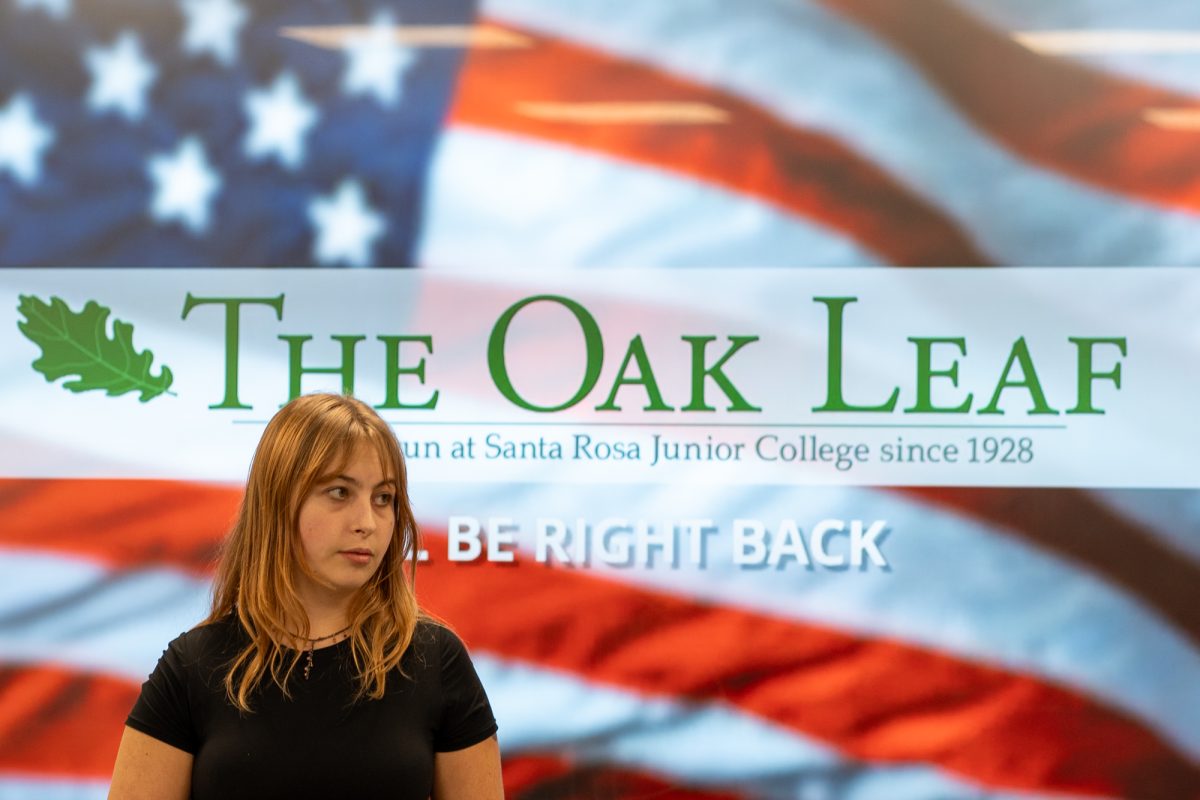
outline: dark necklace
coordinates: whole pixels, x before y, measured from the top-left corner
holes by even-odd
[[[308,680],[313,667],[315,644],[339,636],[349,630],[351,626],[347,626],[333,633],[324,636],[312,638],[295,636],[294,638],[303,640],[307,643],[306,652],[306,662],[303,674],[304,679]]]

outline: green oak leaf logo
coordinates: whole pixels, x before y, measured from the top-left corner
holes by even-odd
[[[113,320],[111,338],[107,333],[107,322],[111,309],[89,299],[81,311],[75,313],[60,297],[52,296],[49,304],[36,296],[20,295],[18,311],[26,319],[17,323],[21,332],[42,349],[42,356],[31,364],[50,383],[66,376],[78,376],[62,384],[63,388],[75,393],[103,389],[110,397],[137,391],[141,393],[139,400],[144,403],[166,392],[174,381],[170,367],[162,365],[157,375],[150,374],[154,355],[150,350],[137,351],[133,344],[133,325],[118,319]]]

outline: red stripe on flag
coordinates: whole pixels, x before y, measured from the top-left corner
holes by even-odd
[[[140,689],[130,682],[102,675],[94,675],[46,665],[26,666],[0,665],[0,770],[26,774],[105,778],[110,777],[125,720]]]
[[[570,763],[555,755],[535,755],[523,754],[517,757],[504,759],[503,767],[504,797],[519,797],[525,792],[537,789],[540,785],[561,778],[571,772],[573,768]]]
[[[211,573],[219,546],[235,518],[242,493],[242,489],[156,480],[38,480],[0,479],[0,507],[6,514],[4,526],[0,526],[0,541],[4,546],[60,552],[88,558],[110,566],[135,567],[162,564],[200,574]]]
[[[758,198],[841,231],[899,266],[986,266],[989,261],[954,222],[877,166],[828,135],[792,126],[762,108],[722,91],[666,74],[649,66],[522,31],[534,44],[526,49],[474,49],[468,53],[451,113],[452,122],[515,133],[595,151],[657,169],[670,170]],[[540,119],[517,111],[525,103],[667,102],[705,103],[730,115],[722,124],[580,124]]]
[[[1153,107],[1194,107],[1194,98],[1116,76],[1070,60],[1044,56],[1031,51],[946,0],[926,0],[917,7],[892,0],[821,0],[824,4],[861,24],[892,45],[979,127],[1022,157],[1095,186],[1194,211],[1200,209],[1200,161],[1196,157],[1197,138],[1194,132],[1161,128],[1146,121],[1142,113]]]
[[[1141,724],[1100,703],[1041,680],[892,641],[853,636],[842,632],[648,591],[580,572],[527,562],[455,564],[438,559],[424,565],[418,584],[422,603],[454,624],[469,643],[509,658],[573,672],[598,681],[652,694],[730,703],[743,710],[820,740],[866,762],[929,762],[989,786],[1019,790],[1056,791],[1169,800],[1200,794],[1200,770]],[[442,536],[436,539],[435,552],[444,548]]]

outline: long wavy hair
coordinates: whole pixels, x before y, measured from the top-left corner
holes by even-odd
[[[211,611],[201,626],[236,616],[250,641],[233,659],[223,681],[229,701],[245,713],[251,710],[250,697],[265,679],[274,682],[288,696],[287,682],[303,655],[286,644],[311,636],[308,618],[298,598],[295,579],[298,570],[312,575],[298,541],[299,507],[319,479],[344,469],[356,447],[365,444],[377,452],[385,475],[396,480],[392,539],[375,574],[354,596],[348,614],[350,648],[359,682],[358,697],[382,698],[388,673],[398,666],[411,641],[420,613],[414,590],[419,533],[407,496],[407,477],[400,446],[391,428],[366,404],[350,396],[312,393],[289,402],[269,421],[255,452],[238,517],[222,548],[214,585]]]

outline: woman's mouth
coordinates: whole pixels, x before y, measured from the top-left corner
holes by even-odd
[[[358,565],[368,565],[372,560],[373,554],[370,550],[364,549],[352,549],[340,551],[340,554],[347,558],[352,563]]]

